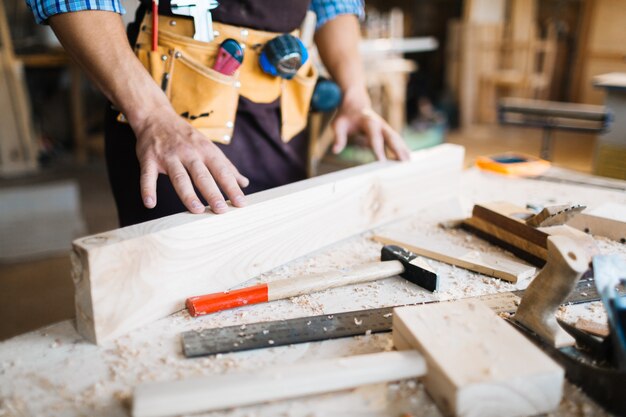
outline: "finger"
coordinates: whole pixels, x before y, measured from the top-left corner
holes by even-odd
[[[381,129],[381,124],[378,120],[370,119],[366,121],[364,130],[369,139],[371,147],[377,159],[377,160],[384,161],[387,159],[385,153],[384,144],[384,140],[383,135]]]
[[[198,198],[195,192],[189,175],[178,158],[169,162],[167,166],[167,173],[178,196],[190,212],[199,214],[204,212],[205,208]]]
[[[385,143],[393,153],[398,160],[402,161],[406,161],[410,159],[410,151],[403,138],[392,128],[387,123],[383,121],[383,134]]]
[[[156,162],[150,159],[145,161],[141,164],[140,181],[140,190],[143,203],[145,207],[151,209],[155,207],[157,202],[156,195],[156,186],[158,175],[158,171]]]
[[[250,183],[249,179],[240,173],[239,171],[231,161],[227,158],[225,158],[227,163],[232,171],[233,171],[235,178],[238,184],[241,188],[243,188],[247,187]]]
[[[212,211],[218,214],[224,213],[229,209],[214,179],[205,164],[199,159],[195,159],[185,165],[193,181],[193,182],[208,203]]]
[[[246,205],[246,199],[235,177],[235,173],[226,161],[227,157],[214,157],[208,161],[207,165],[213,177],[219,186],[228,197],[233,205],[237,207],[242,207]]]
[[[348,131],[348,123],[347,119],[343,118],[337,118],[333,124],[333,128],[335,135],[335,139],[334,144],[332,150],[334,154],[340,153],[345,147],[347,143]]]

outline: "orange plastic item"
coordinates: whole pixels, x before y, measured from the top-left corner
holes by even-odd
[[[482,169],[507,175],[525,177],[537,176],[542,174],[550,168],[551,162],[532,156],[523,154],[509,153],[490,156],[481,156],[477,158],[476,165]]]
[[[268,300],[268,288],[267,284],[261,284],[256,286],[230,291],[191,297],[186,300],[186,306],[191,316],[195,317],[219,311],[238,307],[246,305],[267,302]]]

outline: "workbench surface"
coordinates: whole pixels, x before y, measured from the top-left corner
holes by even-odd
[[[393,347],[389,333],[289,346],[186,360],[182,354],[180,336],[183,331],[370,308],[430,300],[444,300],[524,288],[528,282],[512,284],[430,260],[442,279],[440,293],[430,294],[398,278],[390,278],[373,283],[350,286],[266,304],[255,305],[194,319],[181,312],[144,327],[114,341],[97,346],[85,342],[76,332],[71,321],[61,322],[0,343],[0,416],[127,416],[133,388],[144,381],[165,381],[215,373],[229,373],[274,365],[389,350]],[[561,203],[578,203],[594,207],[606,202],[626,203],[626,192],[532,180],[511,179],[470,169],[463,174],[460,203],[455,201],[415,213],[414,217],[402,221],[403,226],[436,240],[449,241],[481,251],[503,253],[499,249],[461,230],[443,230],[436,225],[441,221],[469,216],[473,203],[504,200],[524,206],[528,203],[547,205]],[[396,383],[372,385],[348,391],[225,411],[205,415],[250,416],[399,416],[405,413],[417,416],[441,416],[439,412],[416,379]],[[367,233],[342,242],[256,278],[247,284],[330,270],[376,260],[380,255],[380,245],[372,241]],[[565,398],[555,416],[600,416],[609,415],[568,382],[565,389]],[[567,315],[582,314],[591,317],[602,317],[603,311],[597,302],[586,305],[568,307]],[[626,253],[626,245],[596,237],[601,253]]]

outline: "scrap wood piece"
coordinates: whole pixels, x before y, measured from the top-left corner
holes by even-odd
[[[423,378],[426,389],[445,415],[495,417],[530,416],[549,412],[557,408],[563,394],[564,370],[524,336],[500,318],[488,307],[476,300],[461,300],[425,305],[395,308],[393,316],[393,338],[396,348],[404,349],[412,348],[423,354],[427,364],[428,372]]]
[[[603,236],[622,243],[626,243],[626,204],[608,203],[597,208],[590,210],[589,209],[567,222],[568,225],[586,233],[593,235]]]
[[[452,199],[457,196],[463,160],[463,148],[455,145],[444,145],[413,153],[411,163],[378,162],[325,175],[248,196],[249,205],[220,215],[184,213],[80,239],[74,242],[73,273],[75,282],[77,329],[86,339],[98,343],[122,335],[137,327],[151,322],[182,309],[186,298],[191,295],[227,290],[262,273],[316,250],[388,222],[410,215],[420,208]]]
[[[543,267],[547,258],[547,238],[552,235],[565,235],[577,240],[592,255],[597,252],[596,245],[592,238],[567,225],[548,226],[535,228],[526,224],[526,220],[532,217],[534,213],[528,209],[504,202],[495,202],[478,204],[474,206],[472,217],[464,221],[462,226],[482,238],[510,251],[519,257],[536,266]]]
[[[493,242],[497,240],[495,243],[534,265],[539,266],[543,265],[547,256],[547,249],[539,245],[533,243],[516,234],[495,225],[478,217],[472,217],[464,220],[463,225],[465,229],[469,229],[480,237]]]
[[[490,276],[495,277],[514,283],[532,277],[536,271],[534,267],[500,256],[482,253],[448,243],[444,245],[431,242],[415,234],[402,231],[390,231],[379,233],[372,238],[382,244],[391,244],[401,246],[417,254],[436,260]]]
[[[134,394],[132,413],[133,417],[163,417],[217,410],[309,395],[320,394],[372,384],[422,376],[426,373],[426,367],[423,357],[415,351],[405,352],[385,352],[360,355],[292,365],[287,365],[231,374],[209,376],[170,382],[145,383],[137,387]]]
[[[506,202],[489,202],[475,205],[472,212],[472,217],[477,217],[486,221],[543,248],[547,248],[547,234],[529,226],[525,223],[527,219],[535,215],[531,210]]]

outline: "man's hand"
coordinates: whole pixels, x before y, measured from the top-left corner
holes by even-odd
[[[410,160],[410,152],[401,136],[383,119],[371,109],[368,94],[364,91],[355,95],[346,94],[339,110],[332,123],[335,134],[335,140],[332,151],[336,154],[342,151],[346,147],[349,134],[360,133],[367,137],[368,143],[378,160],[386,160],[385,148],[390,150],[394,158],[403,161]]]
[[[49,22],[67,52],[78,62],[109,100],[115,104],[127,118],[137,138],[137,155],[141,169],[141,187],[142,199],[146,208],[152,208],[157,204],[156,183],[159,172],[168,175],[180,199],[192,213],[203,213],[204,208],[193,188],[194,184],[207,201],[214,212],[221,213],[228,209],[218,186],[224,191],[234,205],[240,207],[246,204],[241,187],[247,186],[248,182],[216,146],[188,123],[177,115],[164,94],[135,56],[128,42],[121,17],[116,13],[105,11],[81,11],[55,15],[50,18]]]
[[[333,122],[333,127],[336,135],[333,150],[336,154],[345,147],[348,135],[354,133],[362,133],[368,138],[368,142],[379,161],[386,159],[385,152],[386,146],[398,160],[409,160],[409,150],[401,137],[379,116],[371,108],[371,102],[366,91],[364,71],[359,52],[360,32],[357,16],[345,14],[338,16],[324,24],[315,34],[315,39],[322,61],[332,77],[339,85],[344,95],[340,109]]]
[[[203,213],[205,208],[197,196],[193,186],[197,188],[215,213],[222,213],[229,209],[219,188],[224,191],[234,205],[240,207],[245,205],[245,198],[241,188],[246,187],[249,182],[224,155],[220,149],[172,111],[164,108],[161,113],[148,118],[144,121],[133,126],[137,139],[137,155],[141,168],[141,187],[142,199],[146,208],[152,208],[157,204],[156,185],[158,173],[167,174],[178,195],[188,210],[194,213]]]

